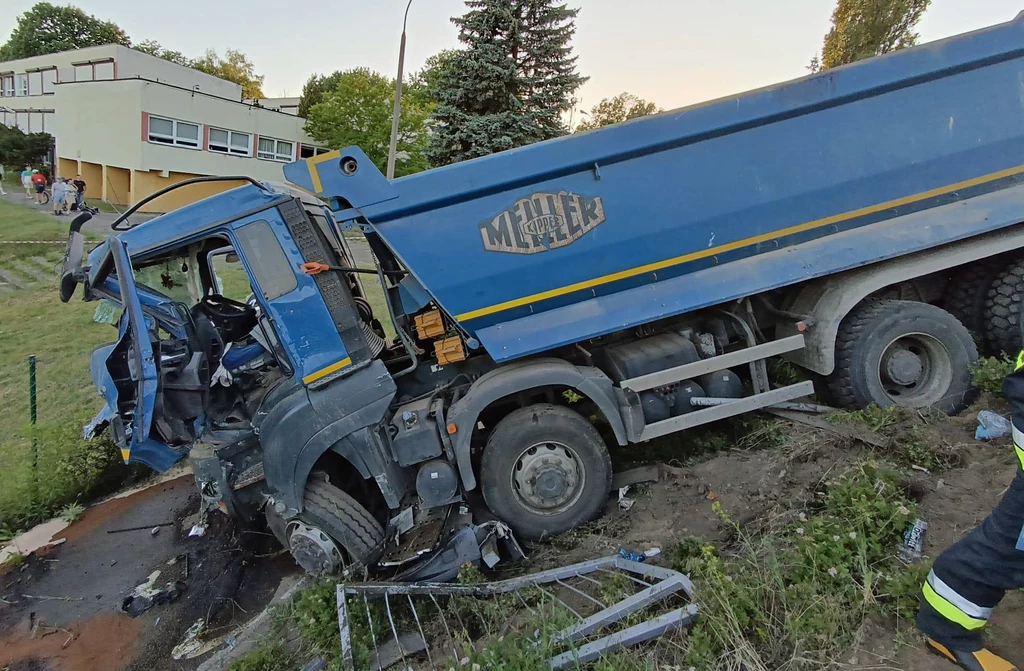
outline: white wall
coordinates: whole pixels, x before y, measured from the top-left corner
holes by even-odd
[[[198,86],[198,90],[210,94],[234,100],[241,100],[242,87],[238,84],[221,79],[193,69],[182,66],[154,56],[119,46],[117,50],[117,78],[122,79],[139,77],[169,84],[192,90],[192,86]]]
[[[64,158],[77,159],[124,168],[136,167],[141,159],[141,92],[148,84],[137,80],[121,81],[117,80],[63,84],[57,86],[57,92],[53,97],[55,112],[54,118],[57,155]]]

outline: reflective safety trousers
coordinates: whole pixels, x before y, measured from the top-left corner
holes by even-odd
[[[965,651],[975,651],[983,648],[982,631],[995,607],[1007,591],[1024,587],[1024,351],[1017,360],[1017,369],[1004,380],[1004,393],[1011,405],[1011,418],[1014,450],[1018,467],[1014,480],[996,507],[980,525],[938,557],[925,583],[917,622],[918,626],[927,636],[951,649]]]

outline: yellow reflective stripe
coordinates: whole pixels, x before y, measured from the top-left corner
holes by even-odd
[[[1017,457],[1020,462],[1022,470],[1024,468],[1024,450],[1019,446],[1015,445],[1015,450]]]
[[[128,449],[123,449],[123,448],[120,450],[123,461],[127,464],[129,462],[130,454],[130,450]]]
[[[1024,349],[1018,355],[1016,362],[1015,371],[1021,369],[1024,365]]]
[[[351,357],[346,357],[345,359],[328,366],[303,377],[303,384],[309,384],[335,372],[351,364]]]
[[[327,161],[334,159],[340,159],[341,155],[339,150],[335,150],[305,160],[310,177],[313,190],[318,194],[322,194],[323,187],[319,172],[318,164]]]
[[[993,181],[1024,173],[1024,166],[1018,166],[968,180],[885,202],[784,228],[676,257],[599,277],[456,315],[455,319],[461,322],[586,289],[720,254],[726,252],[779,238],[845,221],[932,198]],[[319,156],[309,160],[319,160],[323,156]]]
[[[938,594],[929,583],[925,583],[923,593],[926,600],[938,613],[948,620],[957,624],[969,630],[979,629],[985,626],[988,621],[973,618],[957,608]]]

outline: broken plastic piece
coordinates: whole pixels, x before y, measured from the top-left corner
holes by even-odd
[[[206,528],[205,525],[196,523],[191,529],[188,535],[190,537],[201,537],[205,535]]]
[[[979,424],[976,430],[975,439],[988,441],[1004,437],[1011,433],[1012,428],[1009,420],[1003,416],[988,410],[983,410],[978,413],[978,420]]]

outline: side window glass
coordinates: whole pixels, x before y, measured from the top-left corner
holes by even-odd
[[[190,263],[186,256],[178,259],[172,259],[158,264],[135,270],[135,280],[137,284],[154,290],[170,298],[176,302],[191,306],[196,303],[196,299],[190,293],[188,287],[188,274]]]
[[[249,278],[237,255],[233,250],[228,252],[211,254],[210,259],[212,271],[216,278],[216,282],[219,288],[218,293],[227,298],[240,302],[246,302],[253,292]]]
[[[259,289],[267,300],[273,300],[298,288],[294,270],[289,263],[287,258],[269,223],[265,221],[256,221],[237,229],[235,233],[237,237],[243,254],[252,270]]]

